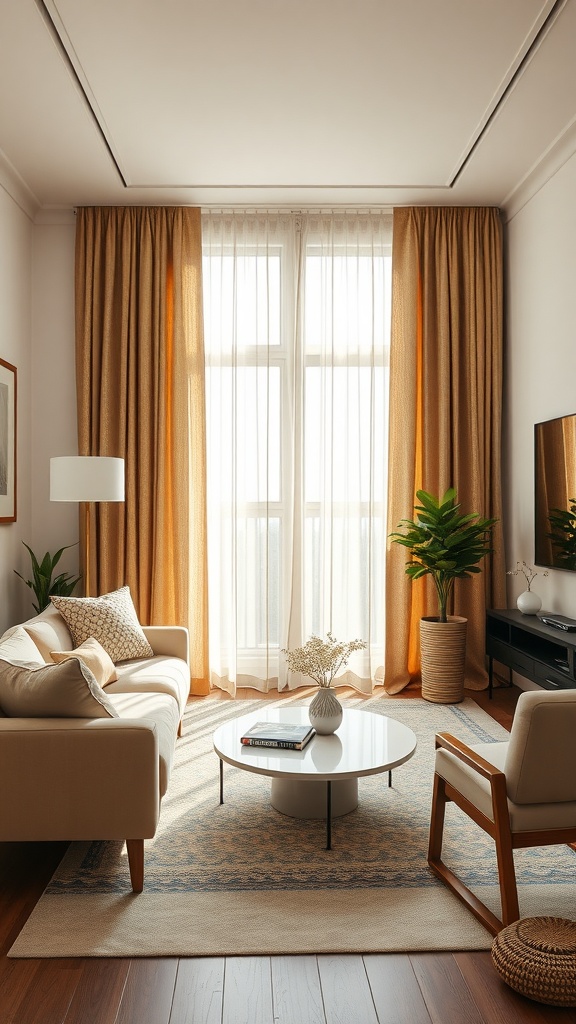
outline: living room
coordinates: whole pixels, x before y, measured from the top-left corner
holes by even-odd
[[[300,210],[328,208],[385,210],[412,205],[499,207],[505,224],[505,325],[502,476],[506,568],[534,560],[534,423],[575,412],[571,372],[576,360],[571,333],[576,301],[572,280],[576,271],[576,85],[572,58],[576,27],[575,3],[564,3],[492,4],[479,16],[467,5],[448,3],[428,16],[422,4],[398,17],[398,51],[409,39],[416,71],[401,77],[418,82],[396,117],[388,111],[382,129],[374,130],[374,104],[353,146],[345,146],[345,133],[330,143],[328,133],[351,125],[320,104],[306,119],[304,101],[293,112],[292,137],[299,129],[308,164],[288,164],[286,147],[259,173],[244,151],[238,164],[215,135],[234,140],[234,111],[218,130],[218,106],[203,118],[198,135],[212,143],[214,162],[191,167],[188,183],[178,172],[178,152],[166,171],[158,170],[158,186],[150,185],[152,151],[162,150],[152,128],[144,156],[138,150],[147,131],[138,132],[138,101],[114,120],[114,54],[102,41],[114,4],[96,27],[91,5],[11,3],[0,17],[7,45],[1,86],[7,104],[0,117],[0,266],[1,358],[17,368],[17,519],[0,526],[0,632],[32,615],[30,595],[12,571],[27,572],[25,541],[38,553],[78,541],[78,507],[49,501],[49,458],[75,453],[77,443],[74,304],[75,208],[87,205],[180,205],[213,208]],[[576,618],[576,581],[572,573],[554,570],[536,579],[544,609]],[[286,50],[291,54],[308,26],[312,39],[321,40],[322,18],[330,24],[333,11],[320,8],[314,17],[302,9],[287,33]],[[369,25],[373,6],[339,5],[338,54],[344,54],[351,29],[363,12]],[[385,151],[398,146],[400,124],[414,124],[401,165],[391,166]],[[245,22],[256,33],[261,18],[271,40],[275,23],[256,2]],[[14,1020],[42,1019],[31,1000],[48,968],[43,966],[29,991],[30,1003]],[[326,72],[308,52],[303,58],[311,91]],[[129,34],[135,11],[121,4],[117,40]],[[148,4],[143,5],[151,24],[138,23],[138,31],[154,53],[154,24]],[[323,122],[322,140],[330,155],[313,165],[319,147],[312,113]],[[507,577],[508,607],[513,608],[520,589],[517,577]],[[138,969],[165,979],[167,967],[142,963]],[[210,78],[210,54],[200,64],[202,92]],[[62,562],[73,573],[79,568],[74,547]],[[15,964],[3,957],[2,977],[14,976]],[[70,44],[66,64],[55,33]],[[34,861],[31,852],[27,884],[33,890]],[[514,681],[525,690],[536,685],[517,675]],[[352,160],[361,143],[367,147],[363,160]],[[266,89],[253,80],[251,97]],[[117,166],[131,170],[123,184]],[[281,3],[274,8],[277,17],[287,17]],[[518,1005],[506,1008],[523,1020]],[[225,12],[238,31],[231,6]],[[259,128],[265,139],[266,109]]]

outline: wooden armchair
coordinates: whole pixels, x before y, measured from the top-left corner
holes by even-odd
[[[445,732],[436,736],[436,756],[428,860],[431,870],[463,901],[482,924],[493,934],[520,917],[513,853],[514,849],[576,842],[576,690],[560,691],[528,691],[519,697],[509,741],[469,746]],[[498,919],[441,859],[446,801],[452,800],[495,840],[503,920]]]

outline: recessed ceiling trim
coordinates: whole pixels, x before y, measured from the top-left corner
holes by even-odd
[[[129,188],[128,177],[122,166],[122,162],[115,146],[103,115],[98,105],[74,48],[61,19],[54,0],[34,0],[39,12],[63,61],[67,68],[75,85],[79,92],[105,145],[111,159],[124,187]]]
[[[516,60],[510,67],[508,74],[502,82],[499,90],[496,94],[492,103],[487,109],[484,117],[480,122],[476,131],[447,184],[451,189],[455,185],[491,125],[520,79],[525,69],[532,59],[568,1],[569,0],[550,0],[548,6],[543,8],[540,18],[535,21],[532,31],[519,52]]]

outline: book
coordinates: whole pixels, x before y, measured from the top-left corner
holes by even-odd
[[[241,744],[251,746],[271,747],[298,750],[302,750],[315,734],[314,728],[309,725],[298,725],[290,723],[270,722],[256,722],[241,738]]]

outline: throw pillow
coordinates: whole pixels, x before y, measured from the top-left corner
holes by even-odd
[[[113,662],[100,643],[95,639],[91,637],[78,647],[71,651],[51,651],[50,655],[53,662],[60,663],[65,660],[76,657],[81,659],[94,676],[98,684],[103,687],[109,683],[117,680],[118,676]]]
[[[54,606],[50,605],[44,611],[37,616],[23,623],[23,627],[37,646],[45,662],[50,662],[50,650],[71,650],[73,645],[70,632],[63,618]],[[21,658],[12,660],[25,660]]]
[[[44,664],[44,659],[37,646],[24,628],[20,624],[7,631],[0,639],[0,658],[4,658],[8,660],[32,664],[40,665]]]
[[[135,658],[152,657],[154,653],[146,638],[138,619],[131,597],[129,587],[125,586],[114,592],[95,598],[90,597],[84,598],[52,597],[51,601],[64,618],[71,632],[75,648],[91,637],[97,639],[114,662]]]
[[[89,670],[77,656],[58,664],[49,664],[36,667],[0,659],[0,704],[6,716],[29,718],[51,717],[74,718],[118,718],[119,716],[112,703],[98,684]]]

